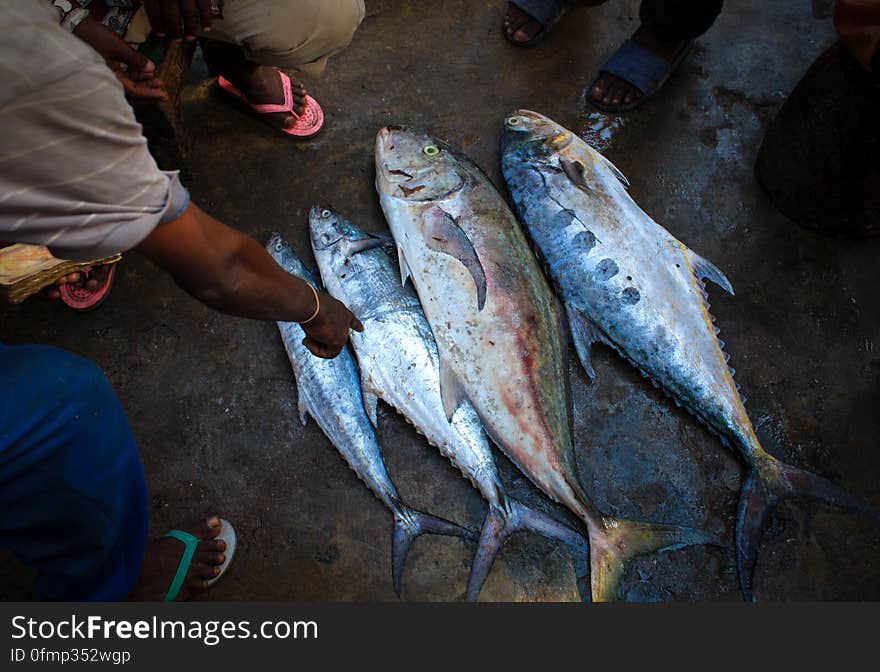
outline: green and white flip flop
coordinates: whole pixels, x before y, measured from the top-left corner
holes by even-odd
[[[185,531],[174,529],[163,535],[177,540],[184,544],[184,550],[174,577],[164,599],[165,603],[175,601],[184,583],[198,545],[203,540]],[[227,520],[220,518],[221,526],[221,532],[213,539],[226,541],[225,560],[220,566],[220,571],[217,576],[207,581],[207,587],[211,586],[224,576],[235,554],[237,538],[234,528]]]

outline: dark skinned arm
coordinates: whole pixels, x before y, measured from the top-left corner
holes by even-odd
[[[261,320],[303,322],[313,315],[316,307],[315,296],[308,284],[284,271],[256,241],[240,232],[221,223],[191,203],[179,217],[158,227],[135,249],[171,275],[180,287],[205,304],[224,313]],[[343,304],[324,293],[318,292],[320,308],[316,317],[302,326],[306,334],[304,343],[314,355],[327,358],[336,357],[347,342],[350,329],[363,330],[361,323]]]

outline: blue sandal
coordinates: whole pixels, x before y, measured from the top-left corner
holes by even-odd
[[[616,113],[632,110],[656,93],[670,76],[689,54],[694,44],[693,40],[683,42],[672,61],[668,61],[631,40],[627,40],[602,67],[588,89],[586,99],[596,108],[607,113]],[[633,102],[617,105],[607,105],[594,99],[591,93],[601,74],[611,74],[637,88],[643,94]]]
[[[184,544],[184,550],[180,560],[174,577],[165,596],[164,602],[175,602],[184,583],[198,545],[202,540],[185,531],[174,529],[162,536],[175,539]],[[211,586],[225,574],[233,558],[236,549],[237,539],[235,531],[231,524],[221,517],[221,531],[214,539],[226,541],[225,560],[221,565],[219,575],[207,581],[207,587]]]
[[[516,7],[539,23],[542,27],[540,32],[533,39],[521,42],[514,40],[507,32],[502,24],[502,33],[507,40],[516,46],[525,47],[534,46],[544,40],[552,27],[557,23],[568,8],[568,3],[564,0],[511,0],[508,4]]]

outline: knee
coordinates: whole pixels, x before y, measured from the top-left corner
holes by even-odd
[[[315,61],[338,52],[348,46],[365,15],[365,6],[363,0],[338,0],[334,2],[322,2],[308,17],[300,13],[290,17],[290,21],[278,21],[267,26],[250,40],[246,45],[250,51],[262,54],[266,58],[274,60],[282,67],[293,66]]]

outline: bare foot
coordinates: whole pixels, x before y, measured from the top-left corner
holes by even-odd
[[[644,93],[632,84],[612,74],[604,72],[600,74],[590,92],[591,99],[607,106],[627,105],[641,97]],[[650,28],[643,25],[634,33],[631,39],[636,43],[668,61],[672,62],[686,43],[682,41],[675,41],[661,40]]]
[[[245,61],[223,73],[224,77],[234,84],[246,97],[251,104],[284,104],[284,98],[283,85],[277,68],[258,65],[249,61]],[[290,76],[294,111],[298,116],[304,112],[307,92],[303,85],[293,77]],[[280,128],[286,128],[293,125],[296,120],[294,116],[288,113],[280,112],[265,115],[266,120]]]
[[[540,33],[543,28],[542,24],[526,13],[514,4],[509,3],[508,8],[503,21],[503,28],[508,38],[513,41],[519,43],[526,43],[533,39]]]
[[[219,575],[220,567],[225,560],[226,542],[214,538],[221,532],[222,526],[219,517],[213,517],[199,521],[181,529],[202,540],[198,545],[190,566],[189,571],[175,601],[185,601],[208,589],[207,581]],[[176,539],[164,537],[150,543],[147,548],[143,565],[139,579],[129,598],[133,601],[163,601],[177,570],[185,546]]]

